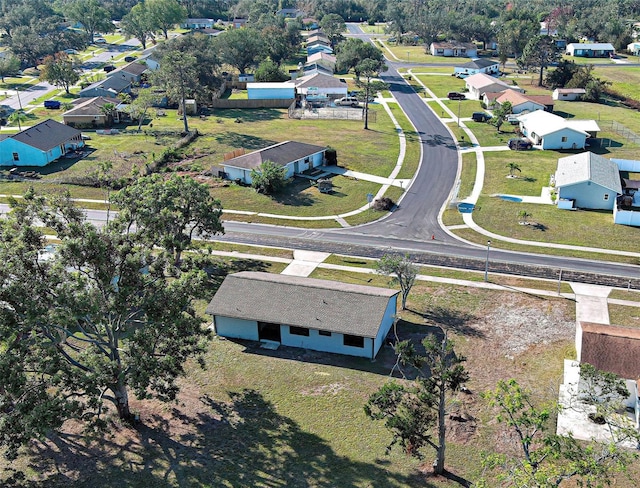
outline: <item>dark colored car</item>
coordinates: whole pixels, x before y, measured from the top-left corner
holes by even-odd
[[[466,98],[464,94],[457,92],[449,92],[447,96],[448,99],[451,100],[463,100]]]
[[[126,56],[124,59],[125,62],[132,62],[136,60],[138,58],[135,56]]]
[[[48,109],[59,109],[61,106],[61,102],[56,100],[45,100],[44,103],[44,107]]]
[[[115,70],[116,68],[115,66],[111,65],[105,65],[102,70],[108,73]]]
[[[510,139],[508,142],[508,147],[513,150],[528,150],[532,148],[532,142],[526,139],[514,138],[515,139]]]
[[[492,118],[492,116],[491,115],[484,112],[474,112],[472,115],[472,120],[476,122],[485,122]]]

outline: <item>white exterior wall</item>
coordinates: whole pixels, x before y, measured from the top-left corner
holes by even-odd
[[[214,322],[216,334],[225,337],[259,341],[258,330],[258,325],[256,321],[252,321],[234,318],[219,316],[214,316]]]
[[[251,184],[251,178],[250,176],[251,170],[230,167],[222,165],[226,173],[228,179],[233,181],[239,179],[247,184]]]
[[[578,99],[581,95],[582,94],[572,93],[559,93],[557,89],[553,91],[552,98],[553,100],[568,101],[574,101]]]
[[[376,337],[374,340],[374,358],[382,346],[387,335],[394,322],[397,311],[397,307],[398,295],[391,297],[389,301],[382,320],[380,328]]]
[[[512,109],[512,114],[519,114],[527,110],[531,112],[538,110],[544,110],[544,106],[536,103],[532,101],[528,101],[515,106]]]
[[[613,209],[614,221],[615,224],[627,225],[632,226],[640,227],[640,212],[636,211],[626,210],[618,210],[617,205],[615,205]]]
[[[331,336],[323,336],[319,335],[319,331],[314,329],[309,329],[309,336],[303,336],[291,334],[287,325],[281,325],[281,344],[287,346],[304,348],[324,352],[336,353],[354,356],[372,358],[373,339],[369,338],[364,338],[364,348],[348,346],[344,346],[344,336],[340,333],[332,333]]]

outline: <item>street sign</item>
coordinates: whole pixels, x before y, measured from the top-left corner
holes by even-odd
[[[368,203],[371,203],[373,200],[374,195],[372,193],[368,193],[367,195],[367,199]]]

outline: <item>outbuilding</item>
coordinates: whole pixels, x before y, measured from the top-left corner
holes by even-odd
[[[247,83],[247,87],[248,99],[253,100],[276,99],[289,99],[293,100],[295,97],[295,86],[289,83],[283,82],[256,82],[252,83]]]
[[[575,101],[579,99],[586,94],[586,90],[582,88],[557,88],[552,92],[552,97],[554,100],[565,101]]]
[[[261,341],[331,353],[337,353],[374,359],[381,347],[395,320],[398,291],[389,289],[295,276],[245,271],[227,276],[206,309],[207,313],[213,317],[213,328],[218,336],[255,341]]]

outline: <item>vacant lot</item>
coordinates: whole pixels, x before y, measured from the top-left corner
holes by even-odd
[[[453,481],[425,479],[419,470],[422,463],[393,450],[388,457],[384,450],[392,437],[382,426],[367,419],[362,408],[369,395],[386,382],[395,358],[387,345],[375,362],[288,348],[270,352],[251,343],[214,339],[205,358],[206,370],[190,364],[178,402],[167,406],[152,401],[134,402],[134,409],[141,414],[141,423],[133,428],[115,423],[106,437],[84,438],[73,424],[66,426],[65,435],[34,444],[30,454],[22,456],[12,467],[25,469],[28,478],[44,486],[71,485],[82,487],[100,486],[311,487],[459,487]],[[438,326],[448,327],[460,353],[466,355],[472,395],[460,395],[455,410],[469,421],[450,423],[447,466],[450,471],[473,482],[480,473],[480,451],[508,448],[509,438],[495,422],[495,415],[477,393],[493,387],[498,380],[513,377],[523,384],[536,390],[536,401],[552,400],[556,396],[563,358],[571,357],[574,326],[573,303],[567,300],[539,298],[522,294],[419,283],[415,286],[398,328],[401,337],[418,340]],[[320,270],[314,276],[384,286],[386,278]],[[433,454],[428,452],[423,465],[429,465]]]

